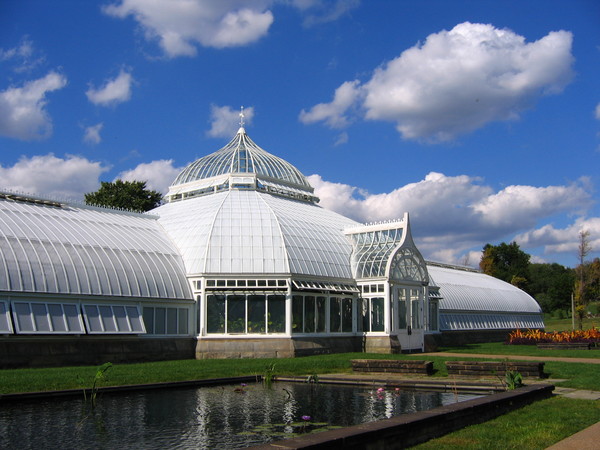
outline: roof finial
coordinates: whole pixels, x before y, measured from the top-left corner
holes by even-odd
[[[240,127],[242,127],[243,128],[245,123],[244,122],[244,106],[241,106],[241,111],[239,115],[240,117]]]

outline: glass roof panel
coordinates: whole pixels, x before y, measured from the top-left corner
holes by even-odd
[[[46,206],[35,203],[0,199],[0,269],[0,290],[9,291],[96,295],[134,296],[154,298],[191,298],[181,258],[154,218],[144,215],[77,206]]]
[[[235,137],[225,146],[216,152],[201,158],[188,165],[177,177],[171,186],[174,186],[226,174],[237,173],[254,173],[286,182],[303,188],[312,190],[307,180],[301,172],[290,163],[267,152],[252,141],[247,135],[244,129],[240,128]]]

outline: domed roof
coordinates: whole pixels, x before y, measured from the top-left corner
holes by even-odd
[[[351,280],[350,256],[353,248],[342,232],[345,227],[358,225],[355,221],[323,208],[310,202],[299,201],[257,190],[230,189],[182,201],[168,202],[151,211],[159,217],[159,222],[181,253],[188,276],[233,274],[237,276],[275,274]]]
[[[246,133],[244,128],[240,127],[238,133],[226,146],[215,152],[199,159],[188,165],[175,179],[171,186],[179,185],[229,174],[254,174],[270,179],[304,188],[311,188],[306,178],[298,169],[288,162],[267,152],[251,140]]]

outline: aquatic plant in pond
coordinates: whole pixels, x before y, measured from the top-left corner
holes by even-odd
[[[89,399],[92,410],[96,407],[98,391],[100,382],[106,380],[108,370],[113,366],[111,362],[107,362],[98,367],[98,368],[93,379],[92,384],[90,391],[90,395]],[[88,389],[84,387],[83,390],[83,394],[85,403],[89,402],[88,401],[87,392]],[[78,380],[80,384],[84,384],[84,380],[80,377]]]

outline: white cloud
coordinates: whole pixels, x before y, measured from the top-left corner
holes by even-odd
[[[35,57],[36,52],[33,43],[28,36],[24,36],[22,39],[20,44],[16,47],[6,49],[0,48],[0,62],[10,61],[17,64],[13,68],[14,71],[18,73],[29,71],[43,62],[45,58],[42,56]]]
[[[342,145],[348,142],[349,138],[348,134],[347,132],[343,132],[339,134],[334,144],[334,146],[337,146]]]
[[[131,74],[122,69],[117,77],[111,80],[107,80],[103,86],[99,88],[90,87],[86,93],[88,100],[94,104],[104,106],[111,106],[128,101],[131,97],[131,90],[134,80]]]
[[[99,179],[100,175],[110,169],[97,162],[91,161],[83,157],[68,155],[64,158],[57,157],[52,154],[37,156],[23,157],[12,167],[0,167],[0,182],[3,188],[31,194],[38,194],[55,198],[68,198],[82,200],[85,193],[97,190],[100,184]]]
[[[265,36],[273,21],[273,14],[267,8],[274,2],[270,0],[231,0],[225,1],[203,0],[122,0],[117,3],[106,6],[102,9],[106,14],[123,19],[131,15],[141,26],[148,40],[158,40],[160,47],[168,57],[187,56],[196,56],[197,44],[206,47],[222,48],[248,45]]]
[[[567,186],[552,186],[544,187],[522,186],[509,186],[497,193],[488,197],[473,205],[474,210],[481,213],[485,220],[497,227],[505,227],[510,228],[512,223],[518,223],[522,226],[533,226],[540,215],[551,216],[556,213],[566,211],[580,212],[584,208],[590,206],[591,196],[582,186],[574,184]]]
[[[83,141],[90,144],[99,144],[101,141],[100,131],[101,131],[103,127],[103,123],[98,123],[98,124],[91,126],[85,128],[84,134]]]
[[[595,118],[599,120],[600,120],[600,104],[599,102],[595,109]]]
[[[333,1],[329,0],[293,0],[292,4],[299,9],[307,13],[303,23],[304,26],[309,27],[315,25],[331,22],[336,20],[343,16],[353,9],[357,8],[360,4],[360,0],[337,0]]]
[[[445,141],[482,127],[492,121],[515,119],[543,95],[559,93],[572,80],[573,72],[571,68],[574,60],[571,53],[572,33],[564,31],[552,32],[535,42],[526,43],[525,38],[507,29],[498,29],[490,25],[465,22],[448,31],[444,31],[428,36],[424,43],[416,45],[374,71],[371,79],[362,85],[354,84],[354,91],[361,91],[361,95],[355,95],[354,108],[368,120],[394,121],[398,130],[405,139],[421,139],[433,141]],[[322,114],[314,119],[324,121],[331,127],[337,127],[346,111],[335,100],[330,104],[319,104],[311,109],[319,108]]]
[[[211,128],[207,131],[207,135],[211,137],[215,137],[232,138],[240,127],[241,112],[232,108],[229,106],[223,106],[211,105]],[[254,107],[248,107],[243,109],[244,121],[245,125],[250,125],[254,116]]]
[[[47,103],[46,94],[63,88],[67,83],[66,77],[55,72],[50,72],[45,77],[25,83],[22,87],[12,87],[0,92],[0,135],[28,141],[48,138],[52,133],[52,121],[45,108]]]
[[[515,235],[536,226],[540,222],[557,214],[578,212],[590,204],[590,188],[583,180],[578,184],[563,186],[534,187],[530,186],[511,186],[498,192],[483,184],[481,179],[464,175],[452,176],[431,172],[423,180],[400,187],[390,192],[374,194],[349,185],[325,181],[317,174],[308,177],[322,206],[350,217],[360,222],[382,221],[402,217],[404,212],[409,212],[414,234],[420,249],[427,258],[452,263],[461,263],[467,251],[471,259],[477,259],[471,264],[478,264],[477,251],[487,242],[513,241]],[[519,241],[529,243],[522,234]]]
[[[350,121],[345,114],[352,106],[360,96],[360,92],[357,88],[359,81],[355,80],[350,82],[346,82],[336,89],[332,103],[321,103],[314,106],[308,111],[302,110],[299,116],[301,122],[307,124],[323,121],[332,128],[342,128],[348,126]]]
[[[173,160],[159,160],[148,163],[143,163],[131,170],[122,172],[115,178],[125,181],[146,181],[147,188],[166,194],[171,184],[182,169],[173,166]]]
[[[580,217],[574,223],[569,225],[564,228],[555,228],[552,224],[548,224],[541,227],[518,235],[515,239],[521,246],[534,247],[542,247],[545,254],[569,253],[573,256],[574,264],[578,253],[579,237],[580,231],[585,230],[589,232],[589,242],[592,248],[596,253],[600,252],[600,217],[595,217],[589,218]]]

